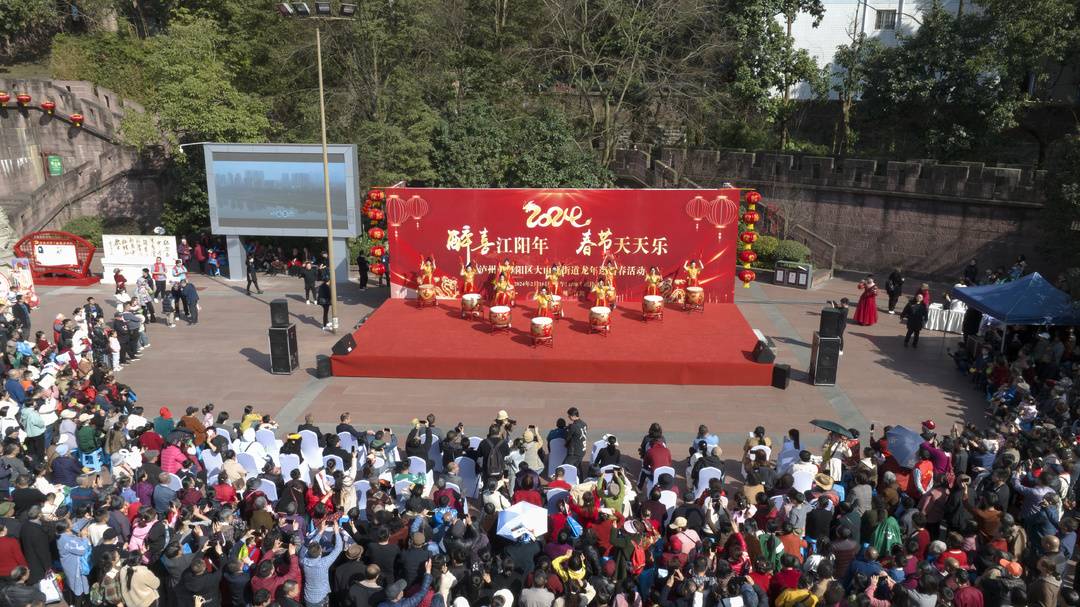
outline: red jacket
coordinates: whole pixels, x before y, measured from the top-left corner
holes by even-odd
[[[28,566],[18,539],[10,536],[0,537],[0,575],[9,575],[14,568],[18,566]]]
[[[661,442],[654,442],[646,453],[643,459],[643,467],[648,470],[653,471],[660,467],[671,466],[672,462],[671,453],[669,449]]]
[[[291,579],[295,581],[299,584],[301,581],[301,574],[299,560],[296,555],[289,555],[289,560],[288,569],[282,572],[280,568],[276,566],[272,574],[264,579],[254,574],[251,578],[251,585],[253,593],[261,589],[267,589],[271,597],[276,596],[277,589],[286,581]],[[271,551],[267,551],[262,554],[262,561],[277,556]]]

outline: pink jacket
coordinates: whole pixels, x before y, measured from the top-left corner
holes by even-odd
[[[160,455],[160,466],[163,471],[175,474],[182,468],[183,462],[187,459],[187,455],[180,448],[175,445],[169,445],[165,447]]]

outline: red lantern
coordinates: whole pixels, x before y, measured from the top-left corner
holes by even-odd
[[[369,190],[368,199],[374,201],[380,201],[384,199],[385,195],[383,191],[377,189]]]
[[[756,211],[748,211],[743,214],[742,218],[744,223],[751,224],[757,223],[760,219],[760,214]]]
[[[362,207],[362,211],[365,216],[366,216],[369,211],[373,208],[371,200],[367,200],[363,203]]]
[[[385,216],[384,212],[380,209],[376,208],[371,210],[370,218],[374,221],[381,221]]]
[[[748,263],[753,263],[758,257],[757,253],[752,250],[744,250],[739,253],[739,258],[741,262]]]
[[[55,109],[56,105],[53,101],[48,101],[48,100],[41,103],[41,109],[48,113],[48,114],[52,114]]]
[[[26,93],[20,93],[16,95],[16,99],[19,104],[24,105],[28,104],[33,99],[30,95]]]
[[[760,202],[762,198],[761,194],[756,191],[751,191],[746,194],[746,202],[751,205],[756,204]]]
[[[369,253],[371,257],[381,258],[385,252],[385,248],[381,245],[375,245],[370,248]]]
[[[686,214],[695,222],[695,230],[699,229],[699,222],[709,214],[710,208],[716,205],[700,196],[696,196],[687,202],[686,207]]]
[[[736,218],[738,214],[738,205],[733,201],[725,196],[721,196],[710,202],[706,212],[705,217],[714,227],[721,229],[732,223]]]
[[[0,91],[0,104],[5,104],[9,102],[11,98],[10,94],[6,92],[2,91]]]
[[[84,118],[82,114],[75,113],[77,114],[71,114],[69,118],[74,125],[75,126],[81,126]]]
[[[747,269],[743,269],[738,272],[738,276],[741,281],[745,283],[749,283],[754,281],[756,277],[756,273],[752,270]]]
[[[372,227],[368,232],[369,237],[373,240],[381,240],[385,237],[385,233],[383,229],[378,227]]]
[[[744,243],[749,244],[753,244],[757,239],[757,232],[745,232],[740,235],[740,240]]]
[[[386,266],[382,263],[375,263],[370,268],[371,272],[375,274],[380,276],[386,273]]]

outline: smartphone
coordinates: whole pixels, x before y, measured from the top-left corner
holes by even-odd
[[[662,578],[666,578],[669,574],[669,570],[664,568],[659,568],[657,571],[658,577]]]

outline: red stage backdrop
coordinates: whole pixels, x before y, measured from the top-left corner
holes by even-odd
[[[699,280],[709,302],[732,303],[738,239],[739,189],[668,190],[474,189],[389,188],[385,190],[391,262],[391,289],[393,298],[416,297],[417,273],[422,256],[433,255],[437,266],[435,278],[439,298],[459,297],[461,267],[471,260],[480,272],[486,298],[498,264],[508,257],[513,265],[517,300],[524,304],[544,281],[545,270],[557,262],[567,267],[561,284],[565,295],[585,299],[594,283],[599,265],[607,255],[613,256],[619,266],[616,283],[619,300],[638,301],[644,292],[644,276],[650,267],[657,265],[665,277],[663,292],[671,302],[681,302],[686,276],[682,266],[687,259],[698,259],[705,265]]]

